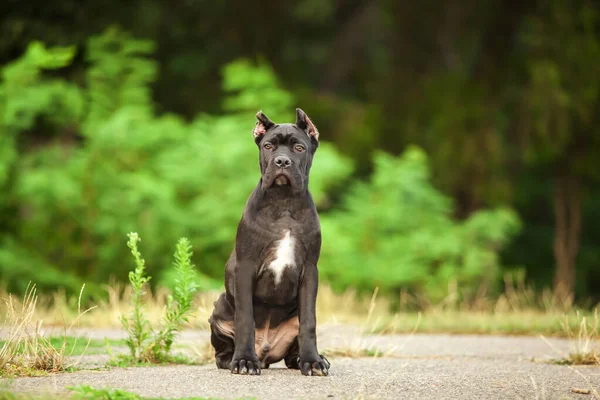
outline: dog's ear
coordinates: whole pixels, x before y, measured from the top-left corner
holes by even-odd
[[[267,130],[275,124],[260,110],[256,115],[257,121],[255,126],[253,130],[253,136],[256,140],[261,137],[265,134]]]
[[[319,138],[319,133],[316,127],[309,118],[304,111],[299,108],[296,109],[297,116],[296,125],[300,128],[304,130],[310,138],[314,138],[317,142]]]

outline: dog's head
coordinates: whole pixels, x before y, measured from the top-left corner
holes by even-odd
[[[259,159],[262,178],[262,189],[267,190],[274,188],[289,188],[296,193],[307,189],[308,179],[313,157],[318,146],[318,130],[306,114],[301,109],[297,109],[297,118],[295,124],[277,124],[273,122],[261,111],[256,114],[257,122],[253,132],[254,139],[258,146],[260,155]]]

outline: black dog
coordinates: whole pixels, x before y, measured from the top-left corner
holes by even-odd
[[[261,110],[256,116],[258,120],[252,134],[259,149],[261,179],[248,200],[237,230],[235,247],[226,264],[225,284],[226,290],[215,303],[215,308],[209,321],[211,325],[211,343],[215,348],[217,368],[230,368],[233,373],[256,375],[264,368],[283,359],[288,368],[300,369],[303,375],[328,375],[329,361],[317,352],[315,306],[318,283],[317,263],[320,255],[321,233],[317,211],[308,189],[309,173],[318,142],[319,133],[313,123],[302,110],[298,109],[296,124],[274,124]]]

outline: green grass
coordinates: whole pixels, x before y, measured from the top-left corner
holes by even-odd
[[[63,341],[66,340],[65,346],[68,354],[72,356],[102,354],[107,354],[106,341],[104,340],[94,339],[90,339],[83,337],[66,336],[65,338],[57,336],[48,337],[49,344],[56,349],[60,349],[63,345]],[[125,341],[121,339],[116,340],[111,338],[108,342],[111,346],[120,347],[126,347]],[[0,340],[0,348],[4,345],[5,341]],[[22,351],[23,344],[21,344],[18,350]]]
[[[66,398],[72,400],[161,400],[164,398],[144,397],[124,390],[111,388],[97,389],[84,385],[69,387],[70,394],[42,394],[16,393],[0,389],[0,400],[61,400]],[[186,397],[173,400],[218,400],[214,398],[198,397]],[[249,400],[253,398],[244,398]]]
[[[138,361],[133,363],[130,356],[126,354],[118,354],[114,356],[107,362],[107,366],[118,367],[154,367],[170,365],[202,365],[205,363],[200,362],[189,356],[177,354],[168,356],[159,362],[157,361]]]
[[[136,394],[119,389],[95,389],[89,386],[83,385],[69,388],[74,394],[73,399],[77,400],[81,399],[100,400],[160,400],[163,398],[153,398],[143,397]],[[210,398],[200,397],[188,397],[184,398],[180,398],[177,400],[207,400]]]

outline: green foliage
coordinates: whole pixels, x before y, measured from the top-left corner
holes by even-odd
[[[173,343],[176,333],[189,321],[189,317],[192,312],[192,303],[197,287],[194,281],[195,274],[195,270],[191,261],[192,253],[192,246],[187,238],[181,238],[176,246],[175,259],[175,283],[173,295],[169,296],[167,306],[163,320],[163,326],[156,336],[152,350],[156,359],[165,359],[169,352]]]
[[[106,31],[103,35],[91,37],[88,41],[87,50],[87,61],[92,64],[87,73],[87,95],[89,99],[89,111],[86,121],[86,130],[88,135],[96,134],[95,129],[100,128],[103,122],[119,110],[125,109],[130,112],[149,117],[152,111],[152,95],[149,85],[156,79],[157,69],[156,63],[148,58],[153,52],[155,46],[152,41],[135,39],[128,34],[112,27]]]
[[[4,282],[10,282],[14,291],[20,293],[24,293],[28,284],[34,277],[40,281],[42,287],[62,287],[75,294],[83,285],[84,283],[80,276],[63,272],[55,265],[51,264],[42,256],[38,254],[31,254],[28,248],[18,244],[13,238],[0,239],[0,275]],[[98,291],[98,285],[92,283],[86,285],[93,290]]]
[[[277,78],[271,68],[267,65],[263,63],[256,68],[248,60],[240,60],[227,65],[224,69],[224,76],[225,78],[223,87],[226,92],[230,93],[229,97],[225,99],[225,108],[229,110],[236,111],[244,110],[254,112],[257,104],[261,104],[264,108],[276,106],[278,110],[292,109],[293,105],[293,96],[280,88]]]
[[[33,62],[30,54],[10,65],[2,87],[12,87],[17,102],[19,90],[32,87],[59,101],[38,103],[19,100],[29,122],[25,126],[7,118],[15,138],[41,118],[49,121],[53,134],[42,146],[35,146],[20,154],[13,145],[13,175],[5,188],[11,201],[0,208],[5,215],[15,208],[25,216],[0,241],[0,275],[14,285],[43,273],[42,285],[53,287],[66,285],[76,291],[82,281],[105,282],[112,274],[122,281],[128,279],[123,263],[126,253],[118,238],[135,229],[144,232],[147,258],[153,262],[145,263],[137,249],[138,236],[129,236],[129,245],[137,266],[128,276],[134,290],[132,314],[122,320],[131,337],[128,343],[133,359],[139,359],[148,346],[156,348],[155,358],[169,347],[190,307],[185,298],[194,287],[203,290],[221,287],[224,263],[234,243],[236,226],[248,196],[259,180],[258,152],[250,134],[258,106],[276,121],[293,121],[294,96],[282,88],[272,69],[264,63],[255,64],[243,59],[223,68],[224,107],[227,112],[221,115],[201,114],[187,122],[172,114],[155,115],[150,88],[157,74],[157,65],[151,58],[153,44],[111,28],[102,35],[88,39],[86,50],[85,88],[43,75],[42,66],[64,67],[70,59],[65,49],[45,49],[44,61]],[[339,191],[354,171],[354,164],[327,141],[320,144],[311,174],[310,188],[319,209],[332,212],[321,212],[325,237],[322,264],[323,275],[338,287],[356,286],[369,291],[376,285],[395,291],[403,285],[438,296],[451,278],[463,286],[492,281],[499,266],[498,251],[510,235],[517,219],[509,210],[481,211],[463,223],[453,222],[451,201],[432,187],[424,155],[413,149],[398,159],[378,153],[375,159],[376,171],[370,183],[353,183],[339,210],[332,189]],[[141,300],[151,275],[156,283],[170,287],[175,295],[160,332],[153,335],[143,314]],[[373,128],[357,113],[344,123],[359,132]],[[175,265],[169,268],[170,244],[184,236],[190,242],[179,242]],[[192,244],[199,250],[193,260],[203,266],[202,272],[193,269],[188,247]],[[65,89],[59,92],[49,90],[55,86]],[[97,295],[99,286],[90,288]]]
[[[128,392],[124,390],[118,389],[95,389],[90,386],[86,385],[79,385],[81,386],[69,387],[69,390],[75,393],[73,397],[77,399],[104,400],[139,400],[143,398],[135,393]]]
[[[108,388],[100,389],[96,389],[87,385],[76,386],[67,388],[74,393],[71,398],[75,400],[161,400],[161,398],[149,398],[138,395],[134,393],[119,389]],[[207,400],[207,398],[201,397],[191,397],[187,398],[179,398],[176,400]]]
[[[65,124],[78,118],[82,111],[82,103],[79,89],[74,85],[60,80],[42,79],[42,71],[60,68],[69,64],[75,53],[74,47],[48,49],[42,44],[38,42],[32,42],[26,52],[20,59],[5,66],[2,70],[0,84],[0,189],[6,183],[11,168],[18,159],[16,141],[18,133],[33,126],[37,118],[42,116],[54,122]]]
[[[324,247],[320,263],[322,275],[340,290],[351,285],[367,290],[376,285],[388,292],[406,288],[425,295],[432,300],[438,300],[447,293],[448,285],[454,280],[461,289],[476,288],[482,284],[493,285],[498,272],[499,262],[498,252],[519,229],[519,220],[513,212],[503,209],[476,212],[463,223],[452,220],[452,201],[431,185],[426,156],[419,148],[410,148],[402,156],[395,158],[384,153],[375,153],[375,172],[369,182],[356,183],[344,199],[342,209],[322,217]]]
[[[153,47],[151,43],[134,39],[117,30],[108,30],[104,35],[88,40],[86,58],[90,64],[86,74],[86,89],[79,89],[87,111],[77,127],[85,138],[81,144],[69,139],[68,132],[62,132],[62,138],[18,157],[17,173],[10,191],[18,208],[29,211],[6,243],[0,246],[0,260],[11,261],[0,265],[0,274],[27,279],[37,270],[28,265],[57,273],[42,280],[42,286],[56,287],[64,276],[73,276],[93,282],[104,282],[113,274],[122,281],[127,278],[121,265],[126,254],[119,244],[119,237],[135,229],[143,231],[146,238],[148,259],[154,260],[144,267],[160,283],[174,289],[173,268],[160,268],[169,264],[169,245],[184,235],[200,249],[197,259],[205,268],[196,274],[195,283],[202,289],[215,289],[221,286],[224,262],[233,244],[235,229],[247,197],[259,180],[257,149],[251,135],[256,109],[250,110],[251,104],[259,104],[275,120],[293,120],[292,96],[280,88],[272,71],[266,66],[255,66],[246,61],[235,62],[223,70],[224,86],[231,95],[225,103],[230,113],[221,116],[201,115],[188,124],[174,115],[153,116],[149,85],[156,75],[156,64],[147,57]],[[326,142],[320,150],[311,184],[316,201],[327,203],[326,190],[352,172],[351,163]],[[73,289],[78,288],[78,279],[64,279]],[[56,106],[68,115],[69,106],[60,103]],[[44,107],[28,110],[33,114],[44,111]],[[15,257],[16,248],[22,257]]]
[[[100,11],[97,3],[72,0],[10,1],[10,12],[0,13],[0,63],[14,65],[13,58],[41,38],[52,44],[72,44],[80,53],[67,68],[28,74],[34,81],[15,80],[11,96],[1,95],[2,121],[6,100],[22,111],[12,124],[31,127],[0,134],[0,228],[20,250],[33,258],[0,265],[3,271],[21,268],[39,261],[61,273],[100,282],[115,271],[121,281],[127,278],[118,264],[126,255],[118,239],[133,228],[143,230],[153,259],[167,265],[168,244],[185,235],[201,251],[195,261],[207,267],[197,281],[206,288],[214,287],[232,243],[229,234],[244,192],[252,185],[250,160],[221,160],[221,169],[200,168],[199,145],[188,146],[199,135],[207,149],[235,147],[235,155],[251,155],[255,150],[246,137],[258,108],[283,121],[292,116],[287,106],[304,108],[318,124],[323,138],[351,157],[362,180],[371,174],[371,152],[377,148],[398,155],[410,144],[420,145],[429,155],[433,185],[454,199],[457,218],[465,218],[476,210],[506,205],[514,206],[525,223],[523,231],[503,254],[505,262],[525,267],[530,280],[543,287],[552,281],[554,223],[551,176],[564,172],[582,182],[582,221],[596,221],[599,206],[597,161],[600,157],[599,112],[600,5],[594,0],[550,0],[532,3],[491,0],[437,2],[434,14],[430,2],[342,2],[330,0],[300,0],[289,6],[271,0],[260,7],[247,6],[235,15],[226,11],[240,8],[239,1],[181,2],[104,0]],[[578,296],[600,295],[598,224],[583,223],[575,241],[581,244],[577,259]],[[223,193],[223,209],[207,214],[197,204],[214,202],[209,190],[197,189],[195,178],[211,184]],[[186,158],[170,158],[169,175],[194,177],[176,186],[157,172],[166,149]],[[69,61],[48,47],[52,61],[37,49],[30,54],[53,69]],[[334,207],[345,185],[325,188],[320,209]],[[239,181],[237,190],[228,182],[200,178],[195,168]],[[150,263],[155,283],[173,284],[171,268],[159,274]],[[33,174],[43,182],[25,193],[23,176]],[[135,39],[116,28],[92,39],[100,30],[113,24],[148,40]],[[241,177],[228,174],[230,164],[247,168]],[[52,235],[41,229],[44,240],[35,240],[36,228],[53,225]],[[218,229],[216,240],[201,227],[205,221]],[[212,124],[221,125],[213,142],[209,140]],[[47,149],[60,140],[54,155]],[[196,120],[208,121],[200,132]],[[226,139],[241,139],[236,147]],[[184,116],[186,122],[165,112]]]
[[[146,294],[144,286],[152,278],[145,276],[145,262],[138,249],[137,244],[140,240],[138,234],[133,232],[128,235],[129,239],[127,244],[130,249],[135,261],[135,269],[129,272],[129,279],[131,286],[131,301],[133,309],[130,317],[121,316],[121,321],[123,326],[127,333],[126,343],[129,348],[133,362],[140,359],[144,356],[146,342],[150,339],[151,329],[149,322],[143,312],[143,296]]]
[[[197,288],[192,278],[194,274],[194,267],[191,262],[192,250],[190,242],[187,238],[181,238],[176,246],[175,256],[175,287],[173,293],[169,298],[163,319],[163,326],[158,332],[154,331],[144,314],[143,305],[143,298],[146,293],[145,288],[151,277],[146,275],[145,262],[138,249],[138,244],[141,240],[137,233],[133,232],[128,234],[129,239],[127,244],[131,251],[135,262],[135,269],[128,274],[132,290],[131,301],[133,309],[129,317],[122,315],[121,320],[123,326],[127,333],[126,342],[130,352],[130,363],[134,364],[148,362],[161,363],[171,359],[170,352],[176,333],[187,323],[192,312],[192,302]]]
[[[46,121],[50,127],[57,125],[69,125],[80,117],[83,105],[80,90],[77,86],[62,80],[44,78],[41,73],[45,70],[56,69],[69,64],[75,53],[73,48],[46,48],[42,43],[32,42],[25,53],[20,59],[9,64],[2,69],[0,85],[0,191],[4,192],[0,199],[0,211],[18,201],[18,196],[11,185],[12,172],[19,166],[21,161],[17,148],[19,134],[23,131],[32,128],[39,119]],[[0,274],[7,282],[15,282],[20,292],[24,291],[27,283],[34,277],[36,281],[41,281],[49,285],[63,285],[75,291],[83,284],[77,277],[66,274],[59,268],[36,254],[32,254],[20,241],[0,233]]]
[[[75,49],[71,47],[62,48],[58,47],[47,49],[42,43],[34,42],[29,45],[25,54],[18,60],[4,67],[2,71],[2,84],[0,93],[2,106],[1,123],[3,128],[15,131],[31,128],[35,122],[35,118],[41,114],[51,118],[59,118],[59,121],[69,121],[68,117],[77,118],[81,113],[82,104],[77,87],[62,80],[42,79],[42,71],[57,69],[67,66],[75,55]]]
[[[164,398],[150,398],[141,396],[137,394],[120,389],[108,388],[97,389],[88,385],[68,386],[67,388],[70,392],[67,398],[71,400],[161,400]],[[61,400],[65,398],[64,394],[35,393],[11,392],[0,388],[0,400]],[[208,400],[208,398],[200,397],[188,397],[184,398],[179,398],[176,400]]]

